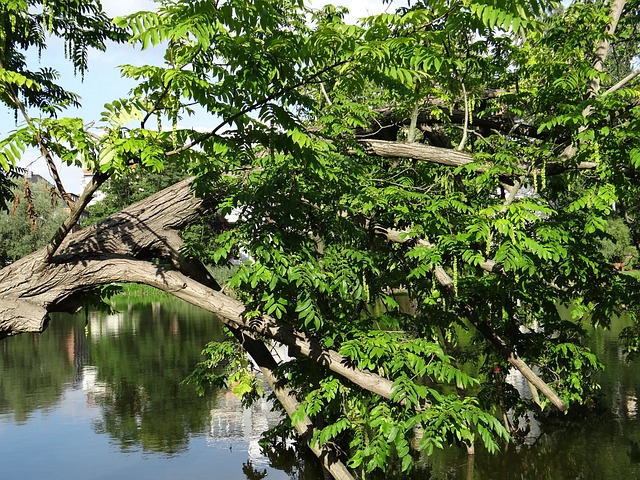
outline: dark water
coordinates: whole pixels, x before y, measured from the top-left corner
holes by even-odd
[[[166,300],[121,306],[122,313],[90,312],[85,326],[85,316],[56,315],[44,335],[20,335],[0,342],[0,479],[186,479],[317,479],[323,477],[314,461],[306,461],[292,448],[288,451],[264,452],[258,444],[259,434],[279,419],[264,402],[244,411],[235,397],[226,391],[213,391],[205,397],[196,396],[192,387],[180,383],[200,358],[198,354],[207,341],[225,338],[218,320],[179,301]],[[619,325],[611,332],[594,332],[593,348],[608,368],[602,379],[603,409],[599,416],[571,421],[561,418],[557,427],[546,425],[527,438],[527,445],[512,445],[495,457],[480,452],[471,462],[463,451],[448,448],[420,461],[415,478],[437,480],[640,479],[640,420],[638,416],[639,364],[625,363],[615,340]]]
[[[590,347],[605,365],[606,371],[600,376],[601,394],[601,404],[597,414],[579,418],[571,418],[561,415],[553,416],[553,420],[539,425],[534,419],[532,433],[519,445],[511,444],[499,454],[492,456],[481,452],[470,460],[464,453],[453,449],[435,452],[434,456],[420,462],[424,469],[422,478],[433,480],[640,480],[640,421],[638,399],[640,392],[640,363],[626,361],[616,339],[625,322],[621,320],[614,320],[610,331],[595,330],[591,335]]]

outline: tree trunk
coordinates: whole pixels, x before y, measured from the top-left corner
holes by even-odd
[[[207,210],[206,202],[194,195],[191,188],[193,179],[186,179],[112,216],[96,225],[69,235],[54,252],[46,247],[0,270],[0,338],[26,332],[41,332],[46,328],[49,312],[76,310],[82,295],[97,286],[117,282],[146,284],[164,291],[215,314],[232,330],[247,332],[249,336],[273,339],[290,347],[364,389],[390,400],[393,396],[393,381],[371,372],[355,368],[338,352],[323,348],[320,341],[268,316],[245,318],[245,305],[221,291],[215,281],[200,263],[185,258],[180,252],[182,244],[179,231]],[[255,357],[268,380],[279,387],[274,391],[289,413],[297,408],[297,402],[286,387],[273,374],[273,359],[259,360],[261,350],[248,347],[248,352]],[[350,478],[344,465],[332,458],[322,446],[309,444],[335,478]],[[300,432],[308,432],[312,425],[307,421],[295,426]],[[400,148],[404,145],[386,141],[388,148]],[[469,158],[460,152],[450,151],[452,157]]]
[[[0,270],[0,338],[26,332],[42,332],[46,327],[49,312],[74,310],[78,306],[77,299],[95,286],[118,282],[138,283],[153,286],[217,315],[225,324],[287,345],[363,388],[389,399],[393,392],[393,382],[371,372],[350,367],[343,356],[334,351],[324,349],[319,342],[268,316],[248,319],[244,317],[245,305],[216,289],[217,283],[200,264],[184,258],[180,252],[182,241],[177,231],[206,210],[203,200],[195,196],[191,190],[192,178],[172,186],[112,216],[96,225],[71,235],[64,241],[49,263],[43,262],[47,254],[46,249],[42,249]],[[169,260],[174,268],[163,266],[153,259]]]
[[[365,389],[389,399],[394,391],[392,382],[375,374],[347,366],[346,359],[334,351],[323,349],[319,342],[268,316],[246,319],[243,304],[221,292],[215,281],[199,262],[188,261],[180,252],[182,242],[178,231],[206,210],[203,200],[195,196],[191,189],[192,179],[188,179],[158,193],[91,227],[70,235],[62,242],[53,256],[44,248],[0,270],[0,338],[26,332],[42,332],[46,327],[50,311],[76,310],[81,295],[96,286],[117,282],[139,283],[155,287],[215,314],[239,336],[239,331],[250,332],[248,338],[255,336],[271,338],[291,347]],[[299,407],[297,401],[285,384],[274,375],[275,362],[260,341],[243,342],[249,354],[253,356],[289,415]],[[309,444],[309,448],[317,455],[334,478],[342,480],[353,479],[344,464],[323,446]],[[308,443],[313,432],[312,422],[306,421],[294,426]],[[170,261],[173,268],[161,266],[156,259]]]

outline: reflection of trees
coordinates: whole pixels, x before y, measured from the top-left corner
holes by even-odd
[[[118,306],[124,315],[108,333],[93,337],[84,335],[84,316],[55,315],[47,331],[40,335],[23,335],[0,340],[0,413],[12,412],[17,422],[24,422],[34,410],[55,406],[68,384],[76,383],[87,362],[97,367],[97,383],[87,395],[100,406],[102,417],[95,425],[96,431],[109,434],[124,450],[139,449],[172,455],[187,448],[190,434],[208,429],[213,399],[198,398],[191,387],[179,384],[199,358],[199,352],[207,340],[223,338],[220,327],[209,315],[181,303],[165,302]],[[512,445],[496,457],[479,451],[473,466],[474,478],[499,478],[503,480],[551,479],[555,480],[596,478],[606,480],[640,478],[640,423],[634,406],[629,402],[639,396],[640,372],[636,364],[621,362],[615,334],[622,327],[613,322],[613,332],[594,331],[591,346],[607,366],[607,374],[602,380],[604,413],[592,418],[558,417],[562,424],[557,429],[546,420],[544,433],[532,447]],[[308,457],[307,450],[281,444],[262,449],[274,468],[282,470],[293,480],[315,480],[324,477],[314,456]],[[437,480],[465,480],[470,469],[465,453],[456,449],[446,449],[420,461],[410,478]],[[242,469],[247,480],[263,478],[264,470],[248,461]],[[95,312],[95,321],[107,322],[106,314]]]
[[[602,396],[600,404],[582,414],[577,409],[567,415],[562,414],[538,415],[544,432],[531,446],[511,444],[498,455],[491,455],[479,449],[472,464],[467,463],[466,452],[453,448],[435,451],[433,455],[420,461],[431,472],[417,478],[432,480],[453,480],[498,478],[502,480],[566,480],[587,479],[610,480],[640,478],[640,423],[637,417],[636,405],[640,383],[640,370],[637,363],[622,361],[617,334],[624,326],[619,319],[612,320],[612,331],[594,330],[588,345],[606,366],[606,373],[601,376]]]
[[[318,459],[305,448],[301,448],[296,444],[286,444],[279,441],[274,441],[262,446],[262,451],[269,461],[270,466],[285,473],[292,480],[316,480],[332,477],[324,472]],[[445,480],[459,478],[452,476],[432,476],[430,466],[417,462],[410,475],[400,474],[400,469],[389,465],[386,471],[367,475],[367,479],[378,480],[386,480],[390,478],[401,478],[407,480]],[[255,478],[245,474],[248,480]]]
[[[246,476],[247,480],[261,480],[267,477],[268,474],[266,469],[259,470],[254,467],[252,462],[253,461],[249,460],[243,464],[242,471],[245,476]]]
[[[208,426],[213,398],[199,398],[191,386],[181,385],[182,381],[200,359],[200,352],[207,340],[221,338],[220,324],[210,315],[180,302],[166,300],[161,303],[139,303],[123,309],[122,330],[115,335],[105,335],[94,338],[92,346],[92,361],[98,372],[97,381],[104,386],[102,392],[95,395],[96,403],[102,408],[102,419],[96,422],[95,428],[98,433],[107,433],[120,442],[122,449],[141,448],[149,451],[173,454],[183,451],[188,447],[189,436],[195,432],[201,432]]]
[[[33,411],[42,408],[47,409],[58,402],[66,386],[75,380],[75,375],[78,371],[77,358],[83,348],[82,320],[66,315],[56,315],[55,326],[41,334],[25,334],[0,340],[0,413],[11,412],[16,422],[24,422]]]
[[[316,458],[309,454],[308,449],[304,448],[300,448],[279,443],[275,445],[267,445],[262,448],[263,452],[268,459],[271,466],[286,473],[291,480],[312,480],[324,478],[321,466]]]
[[[606,366],[606,374],[601,376],[602,396],[600,405],[582,415],[577,411],[564,415],[551,415],[542,418],[544,434],[531,446],[510,445],[507,450],[496,456],[491,456],[481,452],[476,456],[474,466],[476,478],[499,478],[503,480],[562,480],[589,479],[610,480],[640,478],[640,464],[634,462],[634,458],[640,458],[640,425],[635,415],[633,400],[638,396],[636,386],[640,385],[640,371],[635,364],[621,361],[617,332],[623,327],[618,319],[613,319],[611,331],[596,330],[592,332],[590,347]],[[435,455],[430,461],[437,465],[438,459]],[[448,458],[447,463],[453,464]]]

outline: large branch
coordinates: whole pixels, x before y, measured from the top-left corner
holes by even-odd
[[[473,162],[473,156],[469,154],[451,149],[436,147],[418,143],[408,143],[378,140],[363,140],[358,140],[368,154],[382,157],[393,158],[400,158],[413,159],[431,162],[454,167],[465,165]]]
[[[610,38],[615,32],[627,0],[613,0],[611,4],[610,21],[601,41],[597,44],[593,65],[595,70],[599,72],[603,72],[605,62],[610,50]],[[589,80],[587,87],[587,91],[590,98],[596,98],[600,92],[600,76],[595,76]],[[573,158],[576,154],[578,150],[577,145],[572,143],[565,148],[560,156],[561,160],[565,160]],[[582,115],[586,118],[590,116],[593,112],[593,106],[589,105],[583,110]],[[604,92],[603,97],[616,90],[612,88]],[[582,132],[588,128],[584,125],[578,129],[578,132]]]
[[[216,282],[207,273],[189,266],[180,253],[181,241],[176,231],[199,215],[205,207],[202,200],[194,196],[190,188],[192,180],[186,180],[132,206],[96,225],[69,236],[46,265],[42,261],[44,251],[38,251],[0,270],[0,337],[25,332],[41,332],[46,326],[47,312],[65,308],[76,297],[94,286],[118,282],[143,283],[163,290],[215,314],[226,324],[281,342],[316,360],[327,368],[369,391],[390,399],[393,392],[393,382],[376,374],[351,367],[346,358],[334,351],[324,349],[320,342],[268,316],[248,319],[244,314],[246,309],[242,303],[211,287]],[[178,270],[169,270],[151,261],[156,257],[170,259]]]
[[[449,141],[438,135],[438,126],[448,122],[462,126],[466,123],[467,114],[466,109],[452,108],[443,101],[436,98],[424,99],[416,119],[416,126],[423,131],[428,138],[441,146]],[[505,115],[487,115],[479,116],[471,113],[468,119],[469,123],[485,132],[497,132],[507,135],[515,135],[528,138],[543,139],[547,137],[546,132],[538,133],[536,126],[516,122],[515,116]],[[356,129],[357,138],[368,139],[387,140],[396,138],[401,127],[407,125],[407,118],[399,115],[391,107],[376,111],[377,115],[369,128]],[[508,92],[504,91],[487,92],[483,100],[496,99]],[[437,118],[430,114],[432,107],[439,107],[443,115],[448,118],[444,122],[441,117]]]
[[[232,327],[231,331],[243,346],[246,351],[253,359],[276,396],[291,419],[299,408],[300,404],[291,390],[287,387],[285,382],[274,372],[278,365],[264,343]],[[355,480],[342,461],[337,458],[334,452],[329,449],[327,444],[321,445],[313,442],[315,427],[311,419],[305,413],[303,419],[294,423],[294,427],[300,437],[314,454],[320,459],[326,469],[335,480]]]
[[[465,303],[462,306],[468,320],[492,345],[500,351],[508,362],[519,371],[529,382],[540,390],[551,402],[558,410],[563,411],[567,410],[567,405],[515,352],[513,348],[494,331],[489,324],[480,320],[471,306]],[[455,295],[455,289],[454,282],[442,267],[435,266],[435,275],[437,280],[442,286],[446,288],[451,295]]]
[[[479,320],[473,308],[465,302],[462,306],[468,320],[504,357],[511,365],[519,371],[530,383],[536,387],[561,411],[566,410],[567,406],[549,386],[516,354],[513,348],[509,346],[507,342],[498,335],[488,323]],[[376,226],[375,230],[377,234],[383,236],[390,242],[401,243],[412,242],[420,246],[435,248],[428,240],[420,238],[412,238],[409,231],[403,231]],[[435,265],[434,270],[434,275],[439,284],[443,286],[451,296],[456,296],[454,281],[441,266]],[[486,260],[479,265],[485,271],[502,275],[506,274],[502,265],[490,260]]]
[[[358,142],[367,154],[381,157],[394,158],[411,159],[455,167],[466,165],[474,162],[474,158],[471,154],[447,148],[438,147],[417,143],[411,143],[381,140],[361,139]],[[596,164],[592,162],[581,162],[575,165],[569,162],[548,162],[545,174],[550,175],[560,174],[570,169],[588,170],[594,169]],[[524,173],[530,168],[523,164],[521,167]],[[477,169],[481,171],[485,168],[481,166]],[[533,175],[533,172],[526,174]],[[540,171],[536,173],[540,176]]]
[[[0,270],[0,336],[26,332],[41,332],[46,326],[47,312],[63,308],[73,298],[95,286],[117,282],[143,283],[158,288],[215,314],[226,324],[288,345],[363,388],[388,399],[393,395],[393,382],[369,371],[352,368],[347,359],[335,351],[324,349],[320,342],[268,316],[249,318],[245,316],[245,306],[240,302],[210,287],[215,282],[210,277],[202,278],[202,271],[190,276],[191,271],[170,270],[152,262],[153,257],[171,258],[178,267],[184,270],[179,252],[181,241],[176,231],[200,214],[204,208],[202,200],[194,196],[191,190],[191,180],[186,180],[126,209],[95,226],[70,235],[63,243],[47,265],[42,264],[43,251],[36,252]],[[522,371],[516,362],[511,363]]]
[[[115,215],[95,226],[69,236],[60,244],[56,256],[46,247],[0,271],[0,336],[25,332],[41,332],[46,326],[48,312],[64,307],[74,297],[94,286],[118,282],[133,282],[154,286],[215,314],[240,338],[247,352],[256,361],[280,402],[290,416],[299,408],[298,402],[283,380],[273,372],[277,365],[262,341],[253,338],[256,334],[274,339],[298,349],[300,353],[317,359],[330,369],[345,376],[364,388],[371,387],[373,392],[391,398],[392,384],[389,380],[345,366],[345,359],[336,352],[324,351],[319,343],[308,339],[290,327],[280,325],[270,317],[248,320],[244,314],[244,305],[216,290],[217,282],[196,262],[191,262],[179,253],[182,241],[176,231],[204,210],[203,202],[191,193],[191,179],[173,186]],[[311,443],[315,428],[311,420],[305,416],[304,420],[294,423],[294,427],[335,480],[354,480],[347,468],[326,445]],[[171,260],[177,271],[157,265],[152,260],[155,255]]]
[[[598,72],[604,71],[604,64],[609,53],[610,49],[610,38],[615,32],[626,3],[626,0],[613,0],[611,5],[610,20],[603,38],[596,47],[595,58],[593,65]],[[594,76],[590,81],[588,87],[589,96],[594,97],[598,95],[600,88],[600,79],[598,76]],[[589,117],[590,110],[584,115]]]

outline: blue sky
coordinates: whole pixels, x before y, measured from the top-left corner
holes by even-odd
[[[91,51],[89,57],[89,68],[82,82],[80,76],[74,75],[73,68],[64,57],[64,47],[61,41],[51,41],[39,60],[35,54],[31,58],[31,68],[35,69],[39,66],[50,66],[58,70],[61,76],[60,83],[68,89],[80,95],[82,99],[82,107],[78,109],[70,109],[61,115],[71,117],[80,117],[86,122],[97,121],[103,109],[104,104],[118,98],[126,97],[129,90],[133,85],[132,81],[120,77],[118,66],[122,64],[160,64],[162,60],[162,49],[153,49],[142,51],[129,45],[109,44],[106,52]],[[314,8],[329,3],[339,4],[348,7],[352,15],[347,19],[352,22],[361,17],[384,11],[390,7],[383,4],[381,0],[313,0],[309,2]],[[102,0],[106,14],[112,17],[126,15],[137,11],[154,9],[154,0]],[[82,193],[82,172],[79,168],[59,165],[65,186],[69,192]],[[36,150],[28,150],[19,165],[28,168],[34,173],[50,178],[49,172],[45,162]],[[0,111],[0,136],[15,129],[14,115],[11,110]],[[196,116],[183,119],[185,126],[201,128],[207,128],[208,119]]]

